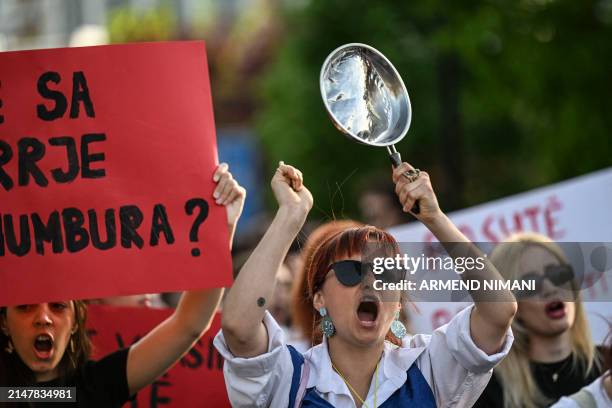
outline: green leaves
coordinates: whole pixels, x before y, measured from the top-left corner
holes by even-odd
[[[364,42],[381,50],[394,64],[404,79],[413,103],[413,122],[407,137],[397,147],[407,161],[429,171],[446,210],[468,206],[605,167],[612,163],[610,146],[612,85],[612,48],[608,44],[612,29],[601,1],[512,1],[508,0],[459,2],[333,1],[313,0],[303,9],[288,16],[287,33],[277,60],[262,81],[263,108],[257,119],[257,127],[271,164],[281,159],[300,167],[320,209],[313,217],[324,217],[341,206],[338,196],[331,202],[337,184],[356,171],[342,187],[345,215],[357,216],[356,200],[361,181],[371,173],[390,169],[385,150],[357,145],[340,135],[326,116],[319,92],[319,70],[327,54],[345,42]]]

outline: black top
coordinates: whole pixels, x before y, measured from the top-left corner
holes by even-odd
[[[37,383],[36,386],[49,387],[76,387],[77,403],[62,403],[56,402],[34,403],[29,406],[38,407],[68,407],[75,408],[79,407],[108,408],[120,407],[130,399],[127,378],[127,360],[129,349],[121,349],[97,361],[89,361],[69,380],[55,380]]]
[[[552,400],[556,401],[563,396],[567,396],[573,394],[596,379],[602,373],[597,367],[593,367],[589,375],[585,377],[585,373],[586,367],[576,367],[572,365],[572,354],[565,359],[558,362],[550,363],[539,363],[531,362],[530,366],[537,385],[542,394]],[[503,408],[503,390],[497,378],[494,374],[474,407],[479,408]]]

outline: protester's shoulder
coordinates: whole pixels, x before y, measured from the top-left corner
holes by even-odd
[[[600,376],[590,384],[582,389],[591,394],[598,405],[598,406],[612,406],[612,402],[605,388],[604,383],[604,377]]]
[[[567,397],[563,397],[550,408],[573,408],[596,407],[608,407],[612,406],[612,402],[608,396],[606,391],[603,386],[603,378],[599,377],[588,385],[584,387],[579,391]]]
[[[97,393],[109,387],[113,388],[113,395],[121,397],[127,397],[128,392],[127,375],[127,361],[129,352],[129,348],[124,348],[108,354],[97,360],[88,360],[75,375],[75,382],[78,387],[82,387],[90,393]]]
[[[569,397],[562,397],[561,399],[551,406],[551,408],[581,408],[579,404],[573,399]]]
[[[116,351],[96,360],[89,360],[84,364],[80,368],[76,373],[74,382],[77,388],[80,400],[80,406],[88,406],[95,407],[99,406],[110,407],[119,407],[130,399],[127,377],[127,361],[129,352],[129,348],[125,348]]]
[[[324,365],[325,355],[327,351],[326,345],[323,343],[315,345],[302,354],[305,361],[307,361],[309,365],[315,369],[320,368]]]
[[[85,375],[100,372],[106,372],[109,374],[119,371],[124,371],[127,366],[127,361],[130,348],[123,348],[106,355],[99,359],[95,360],[88,360],[82,368],[81,373]]]
[[[288,352],[286,338],[285,334],[279,324],[275,320],[271,314],[266,309],[263,320],[263,323],[266,328],[268,336],[268,345],[267,352],[257,357],[262,358],[280,353]],[[226,361],[228,360],[237,362],[256,361],[258,358],[242,358],[234,356],[227,343],[223,329],[220,329],[214,338],[213,343]]]

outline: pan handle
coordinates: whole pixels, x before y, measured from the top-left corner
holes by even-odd
[[[394,146],[389,147],[391,148],[388,147],[389,154],[390,156],[390,160],[394,168],[400,166],[402,162],[401,155],[395,148]],[[420,212],[420,208],[419,203],[417,200],[411,210],[412,214],[419,214]]]
[[[396,151],[390,154],[390,159],[393,166],[395,168],[401,165],[402,161],[401,156],[399,152]]]

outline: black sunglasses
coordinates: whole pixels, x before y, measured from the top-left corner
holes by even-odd
[[[535,291],[515,291],[515,295],[518,297],[529,297],[542,293],[544,280],[547,279],[555,286],[560,286],[569,282],[575,278],[574,272],[571,266],[566,264],[560,265],[551,265],[545,265],[544,274],[533,271],[527,273],[521,277],[521,280],[526,281],[535,281]]]
[[[373,263],[362,263],[361,261],[349,260],[344,260],[333,263],[328,267],[327,271],[333,270],[339,282],[343,285],[349,287],[355,286],[361,283],[363,279],[368,273],[373,271]],[[397,283],[402,279],[404,271],[397,269],[386,269],[380,274],[374,274],[375,278],[390,283]]]

